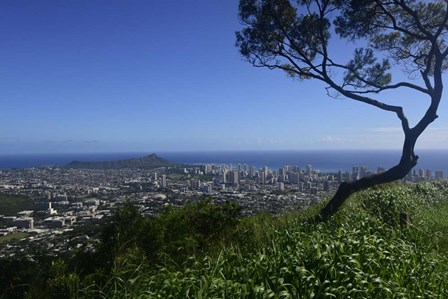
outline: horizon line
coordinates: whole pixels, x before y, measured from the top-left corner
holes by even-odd
[[[324,151],[328,152],[345,151],[368,151],[372,152],[379,151],[388,151],[401,152],[401,149],[382,148],[382,149],[354,148],[347,148],[345,149],[226,149],[204,150],[155,150],[151,151],[143,150],[117,151],[97,151],[67,152],[40,152],[0,153],[0,156],[9,156],[32,155],[60,155],[83,154],[144,154],[173,153],[209,153],[214,152],[218,153],[227,152],[303,152],[318,151],[322,152]],[[448,148],[421,148],[416,150],[416,152],[421,151],[448,151]]]

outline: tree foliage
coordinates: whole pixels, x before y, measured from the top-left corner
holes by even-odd
[[[447,52],[446,39],[448,35],[446,1],[382,1],[360,0],[343,1],[317,0],[296,1],[282,0],[240,0],[239,14],[244,27],[237,35],[237,44],[243,56],[256,66],[282,69],[290,75],[302,78],[315,78],[323,81],[339,91],[345,90],[347,84],[359,82],[353,86],[358,90],[348,90],[356,93],[363,92],[373,93],[386,89],[405,86],[427,93],[429,88],[402,82],[398,86],[390,85],[392,78],[390,70],[392,64],[399,65],[413,72],[420,71],[426,81],[430,76],[447,68],[446,56]],[[364,47],[354,49],[353,59],[345,63],[339,63],[333,60],[329,43],[334,36],[355,42],[363,40]],[[330,74],[337,69],[344,71],[343,82],[338,82],[336,77]],[[379,51],[389,57],[378,60]]]

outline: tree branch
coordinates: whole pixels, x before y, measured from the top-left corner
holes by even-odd
[[[440,35],[442,32],[444,28],[444,26],[443,25],[448,23],[448,2],[446,1],[445,1],[446,3],[445,14],[444,18],[437,31],[435,35],[436,40]]]
[[[396,30],[405,34],[421,40],[425,40],[428,38],[426,37],[410,31],[402,27],[398,26],[396,18],[387,10],[381,2],[382,1],[376,1],[376,2],[379,6],[385,15],[389,18],[392,23],[392,27],[386,27],[383,25],[379,25],[382,23],[377,24],[377,26],[381,26],[387,29]]]
[[[365,103],[386,111],[390,111],[396,113],[397,117],[400,119],[404,133],[407,134],[410,130],[409,123],[407,119],[401,106],[397,106],[386,104],[382,102],[367,97],[352,93],[346,90],[334,82],[327,76],[325,76],[325,82],[331,86],[334,89],[343,95],[354,100]]]
[[[432,32],[427,31],[421,23],[418,14],[407,5],[406,4],[404,0],[400,0],[398,1],[393,1],[395,2],[401,7],[413,18],[415,23],[418,28],[430,41],[434,41],[435,39],[435,37],[430,33]]]

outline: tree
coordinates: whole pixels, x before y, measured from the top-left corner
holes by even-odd
[[[350,182],[341,183],[335,195],[321,211],[321,217],[326,218],[334,214],[348,197],[355,192],[377,185],[394,181],[405,177],[417,163],[418,157],[414,152],[416,141],[426,128],[436,119],[443,88],[443,73],[448,67],[447,57],[448,17],[448,0],[419,1],[415,0],[244,0],[239,1],[239,16],[243,26],[242,30],[236,33],[237,39],[236,44],[243,56],[254,66],[283,70],[290,76],[301,80],[314,79],[325,83],[329,92],[345,98],[364,103],[397,115],[404,133],[404,139],[401,158],[398,164],[384,172]],[[428,97],[429,104],[421,119],[411,128],[403,107],[381,101],[374,97],[386,91],[396,91],[402,89],[408,89]],[[348,40],[361,46],[355,49],[351,59],[346,63],[337,62],[329,42],[335,37]],[[396,82],[392,80],[392,69],[401,69],[410,80]]]

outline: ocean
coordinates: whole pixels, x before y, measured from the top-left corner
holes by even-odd
[[[298,150],[279,151],[214,151],[180,152],[155,152],[158,156],[177,163],[192,164],[212,163],[217,164],[231,164],[235,166],[239,163],[257,167],[267,166],[272,169],[277,169],[286,165],[297,166],[304,168],[308,165],[323,172],[350,171],[353,166],[366,166],[370,169],[375,170],[379,167],[389,168],[393,166],[399,161],[400,151],[386,150]],[[97,153],[31,154],[0,155],[0,169],[38,167],[56,165],[65,165],[74,160],[85,161],[99,161],[116,160],[142,157],[151,153],[133,152],[127,153]],[[448,175],[448,150],[421,150],[416,152],[420,157],[417,168],[440,170]]]

